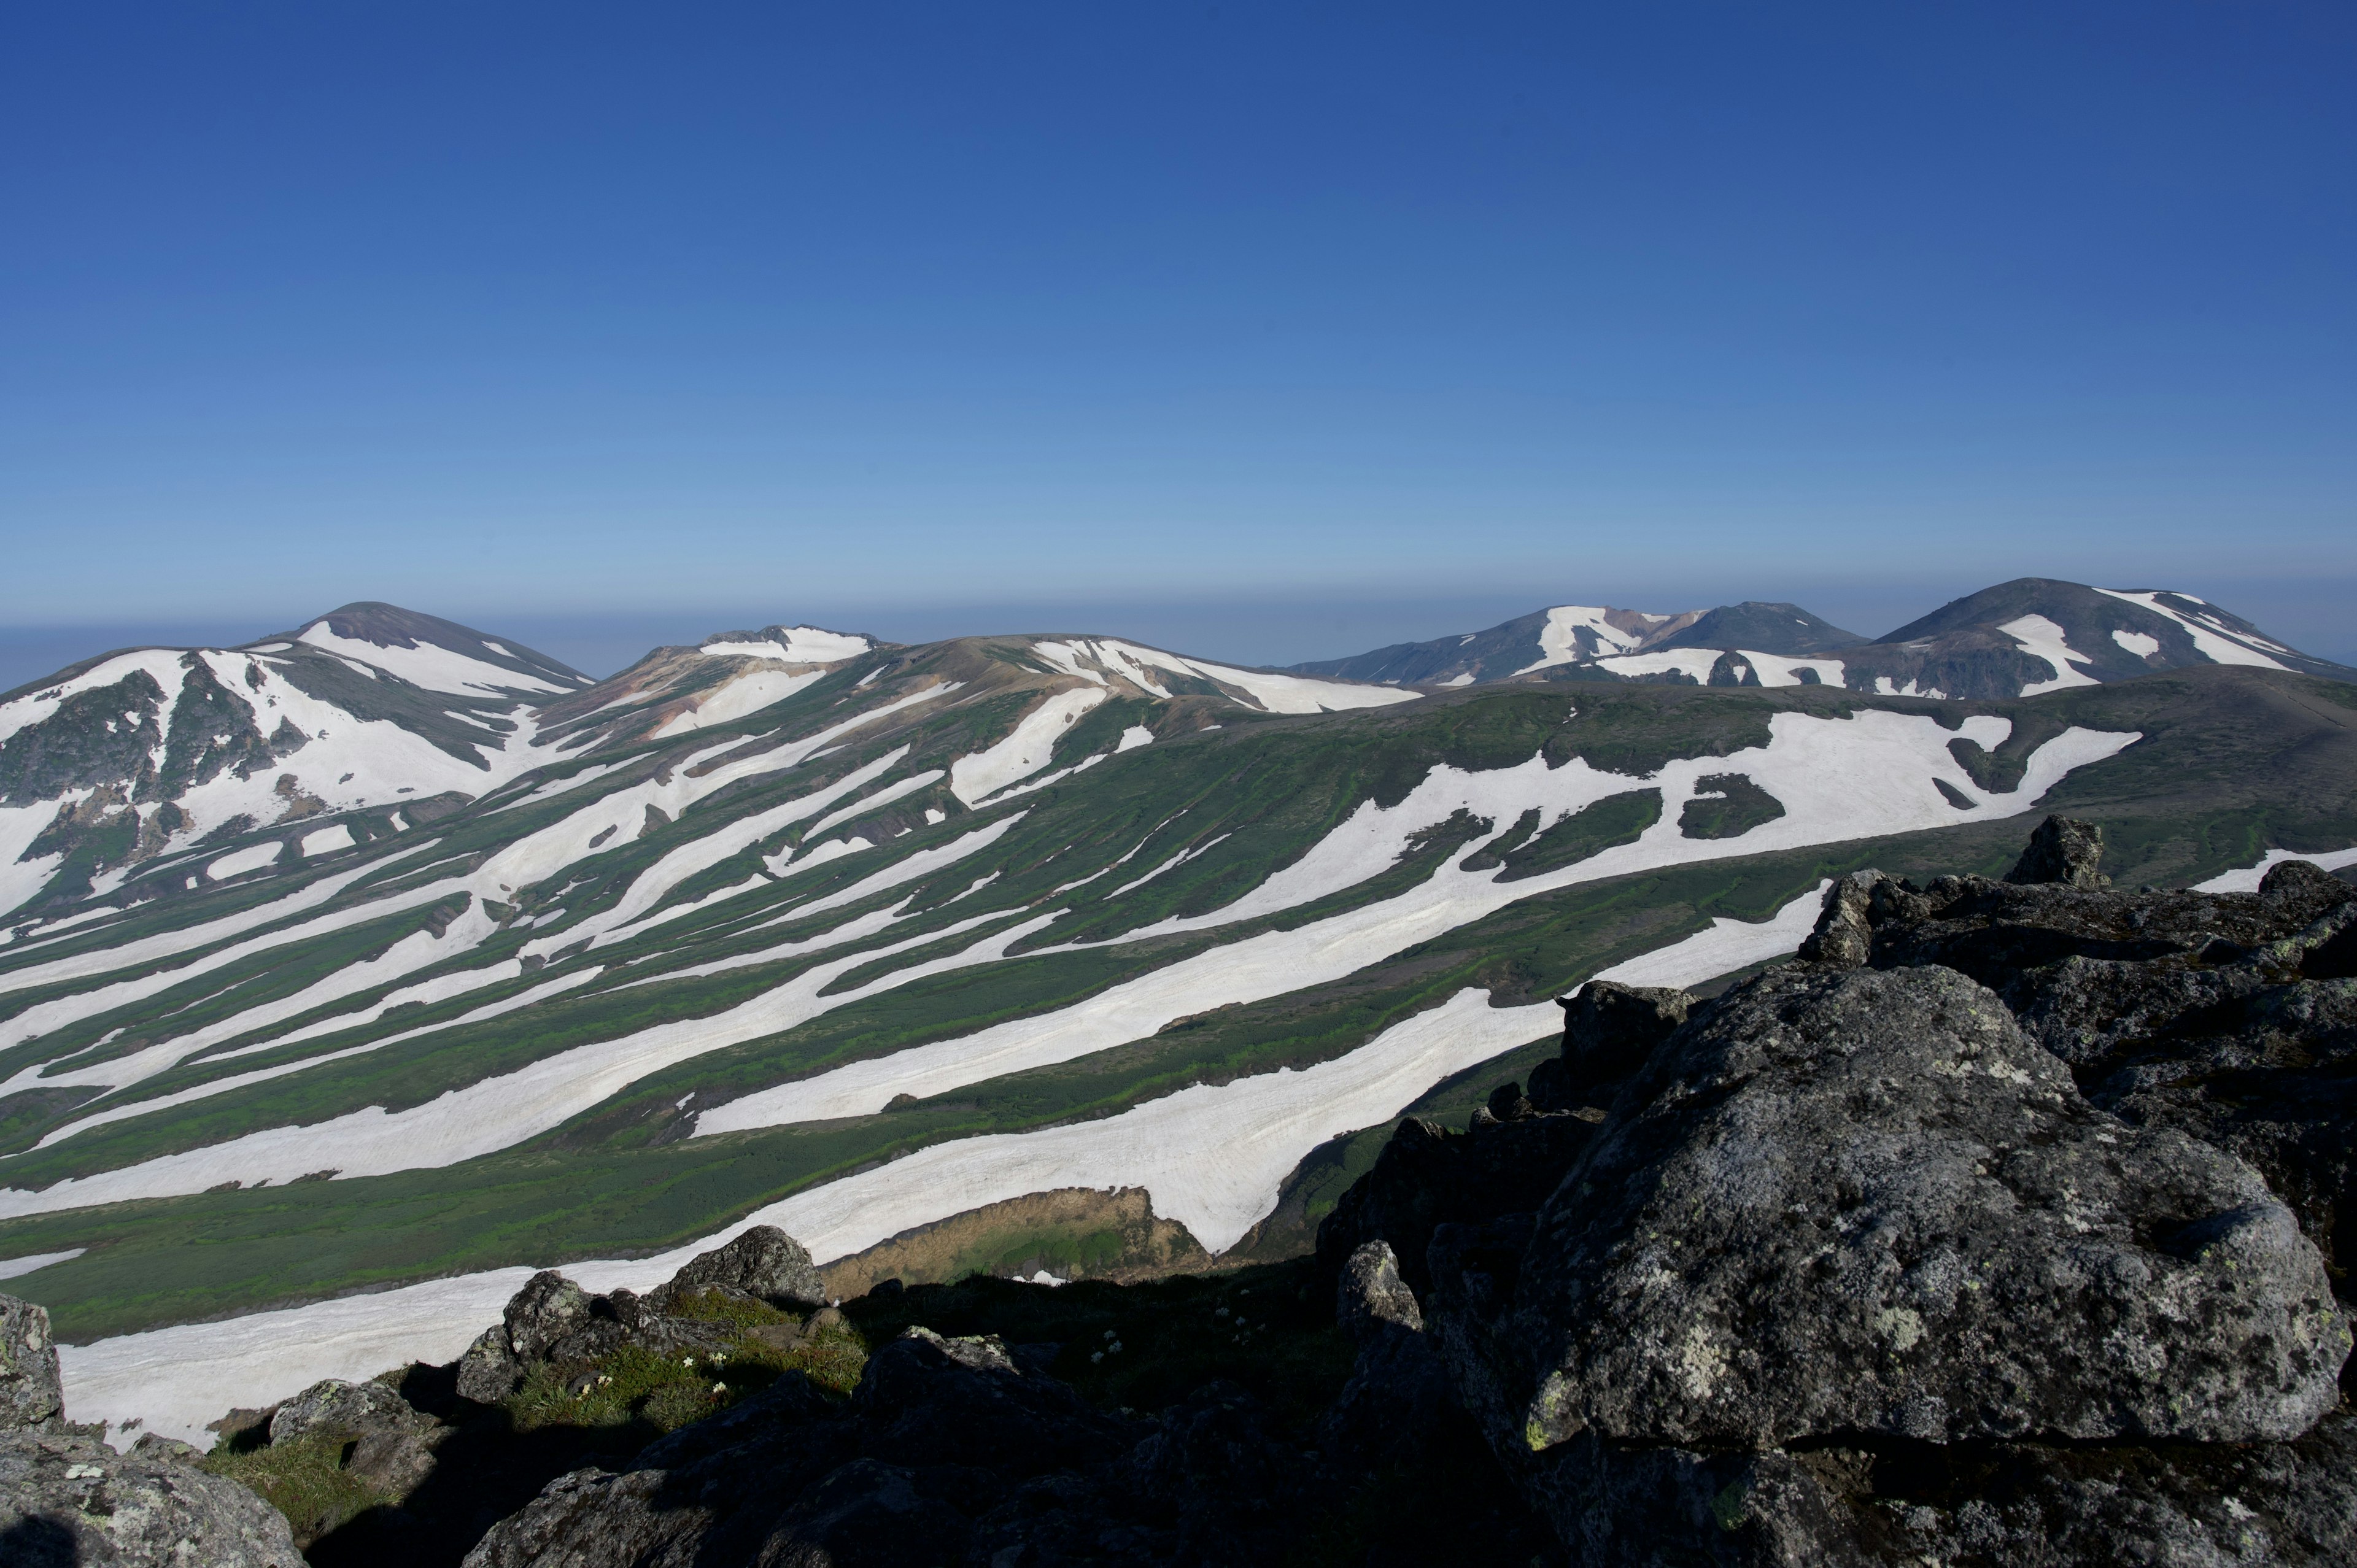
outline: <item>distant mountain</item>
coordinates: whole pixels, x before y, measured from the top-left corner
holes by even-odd
[[[0,915],[38,897],[69,898],[114,890],[135,868],[187,861],[183,880],[191,885],[399,831],[501,782],[530,763],[533,706],[588,685],[590,678],[519,643],[385,604],[349,605],[295,629],[233,649],[145,648],[102,654],[0,697]],[[287,827],[285,835],[199,865],[190,853],[267,827]],[[371,806],[394,808],[360,818],[350,814]]]
[[[356,607],[245,649],[141,650],[87,662],[0,703],[12,850],[0,943],[0,1268],[58,1316],[74,1416],[197,1436],[231,1404],[274,1401],[317,1379],[456,1358],[534,1266],[639,1289],[643,1260],[759,1218],[798,1235],[835,1277],[1117,1273],[1154,1237],[1230,1262],[1297,1251],[1402,1112],[1447,1110],[1553,1051],[1559,993],[1590,976],[1684,985],[1780,960],[1809,929],[1826,877],[1859,868],[2004,871],[2039,813],[2060,809],[2109,826],[2115,878],[2179,884],[2357,843],[2357,690],[2292,671],[2198,661],[2141,679],[1956,703],[1874,692],[1893,650],[1925,660],[1908,679],[2052,679],[2022,640],[2147,635],[2163,659],[2209,645],[2283,662],[2240,623],[2111,595],[2033,591],[1956,611],[1910,642],[1865,644],[1790,606],[1667,615],[1562,607],[1439,654],[1501,674],[1458,691],[1234,667],[1097,634],[975,636],[911,646],[783,622],[662,650],[595,683],[511,641],[381,607]],[[1113,1224],[1108,1189],[1145,1189],[1153,1224]]]
[[[1431,689],[1501,680],[1629,681],[1727,686],[1828,684],[1880,694],[1960,698],[2014,697],[2202,664],[2240,665],[2357,680],[2357,671],[2306,655],[2268,638],[2251,624],[2192,596],[2160,590],[2110,590],[2048,579],[2022,578],[1971,595],[1875,642],[1843,630],[1793,605],[1755,602],[1673,616],[1596,607],[1559,607],[1471,633],[1293,667],[1305,672]]]
[[[1578,671],[1585,678],[1671,679],[1706,684],[1717,660],[1696,655],[1711,650],[1746,648],[1774,656],[1804,657],[1865,641],[1792,604],[1749,602],[1740,605],[1668,615],[1605,607],[1558,606],[1475,633],[1398,645],[1348,658],[1293,665],[1303,673],[1410,686],[1453,687],[1516,677],[1564,678],[1562,672]]]
[[[2252,624],[2193,596],[2165,590],[2114,590],[2042,578],[2020,578],[1963,597],[1848,655],[1852,687],[1921,692],[1962,697],[2025,694],[2125,679],[2168,670],[2222,663],[2357,680],[2357,671],[2302,653],[2267,637]]]

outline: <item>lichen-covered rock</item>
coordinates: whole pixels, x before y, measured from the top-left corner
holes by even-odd
[[[524,1362],[544,1360],[558,1343],[589,1321],[591,1297],[576,1283],[555,1271],[544,1271],[533,1276],[506,1306],[503,1316],[509,1349]]]
[[[1400,1276],[1396,1257],[1388,1242],[1377,1240],[1358,1247],[1344,1266],[1337,1297],[1337,1321],[1355,1339],[1363,1343],[1387,1324],[1421,1333],[1424,1325],[1418,1302]]]
[[[0,1435],[0,1562],[25,1568],[305,1568],[284,1515],[245,1487],[149,1449],[119,1455],[99,1440],[66,1434],[22,1431]]]
[[[0,1432],[40,1426],[60,1416],[62,1399],[58,1357],[50,1331],[48,1315],[43,1306],[0,1294]]]
[[[456,1369],[456,1391],[459,1397],[483,1404],[495,1404],[512,1395],[523,1378],[524,1368],[509,1343],[507,1327],[503,1322],[484,1330],[462,1355]]]
[[[737,1289],[773,1305],[787,1307],[815,1308],[828,1305],[823,1283],[804,1246],[776,1226],[754,1226],[719,1249],[698,1255],[683,1267],[662,1290],[666,1295],[717,1285]]]
[[[358,1382],[328,1378],[279,1404],[269,1423],[269,1442],[274,1446],[296,1441],[315,1431],[324,1430],[356,1435],[377,1428],[416,1432],[433,1425],[432,1419],[414,1410],[393,1389],[379,1381]]]
[[[1591,1432],[1609,1441],[1763,1448],[1852,1433],[1944,1443],[2035,1436],[2241,1442],[2297,1437],[2333,1406],[2351,1339],[2319,1254],[2255,1171],[2174,1130],[2132,1128],[2086,1104],[2061,1062],[2027,1042],[1996,995],[1940,968],[1885,972],[1802,968],[1749,982],[1656,1052],[1622,1106],[1537,1219],[1502,1335],[1523,1360],[1531,1387],[1517,1436],[1535,1450]]]

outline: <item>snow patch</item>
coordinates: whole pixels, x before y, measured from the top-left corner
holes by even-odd
[[[272,842],[254,845],[231,853],[210,863],[205,869],[206,877],[212,880],[224,880],[274,863],[280,858],[285,848],[284,842]]]
[[[1587,657],[1579,649],[1577,633],[1582,630],[1589,632],[1598,648],[1627,653],[1635,650],[1641,639],[1609,625],[1605,618],[1610,613],[1607,607],[1566,606],[1550,608],[1539,638],[1542,657],[1512,673],[1519,675],[1558,665],[1580,661]]]
[[[950,771],[952,792],[969,806],[1048,765],[1055,744],[1070,725],[1104,701],[1110,693],[1102,686],[1092,686],[1056,692],[1029,712],[1005,738],[987,749],[956,758]]]
[[[300,842],[300,852],[306,858],[352,847],[356,840],[349,824],[339,823],[304,835]]]
[[[2053,680],[2024,683],[2020,694],[2026,697],[2068,688],[2101,684],[2097,679],[2072,666],[2090,662],[2090,657],[2071,650],[2062,628],[2046,617],[2032,614],[2004,624],[1996,629],[2015,639],[2025,652],[2048,663],[2056,673]]]
[[[2139,606],[2173,621],[2187,630],[2198,652],[2218,663],[2282,670],[2289,670],[2287,666],[2250,646],[2245,638],[2208,618],[2179,611],[2161,603],[2158,593],[2096,589],[2106,596]],[[2175,596],[2190,599],[2190,596]]]

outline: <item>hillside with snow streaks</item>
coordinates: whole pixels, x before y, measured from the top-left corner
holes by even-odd
[[[234,1346],[241,1311],[436,1277],[490,1282],[532,1263],[670,1251],[772,1213],[831,1257],[1044,1187],[1138,1186],[1208,1248],[1278,1245],[1264,1229],[1330,1141],[1363,1140],[1441,1083],[1549,1033],[1555,995],[1594,974],[1681,984],[1774,960],[1799,941],[1827,877],[1858,867],[2003,870],[2036,813],[2060,807],[2119,824],[2123,877],[2206,880],[2288,848],[2357,843],[2356,754],[2324,681],[2243,662],[1964,703],[1860,690],[1851,672],[1872,648],[1773,604],[1671,617],[1587,610],[1539,621],[1484,656],[1518,671],[1549,648],[1588,660],[1442,690],[1224,666],[1105,637],[1003,636],[907,647],[783,624],[654,653],[606,682],[569,682],[511,642],[328,618],[334,639],[171,655],[184,709],[213,682],[294,704],[393,693],[350,723],[389,725],[471,782],[357,806],[296,784],[318,804],[108,867],[109,889],[41,900],[0,945],[0,1260],[47,1258],[20,1277],[101,1368],[137,1365],[135,1331],[204,1318],[203,1345]],[[2013,597],[1993,602],[1989,648],[2084,670],[2088,627]],[[172,779],[192,815],[278,789],[278,772]],[[2104,628],[2103,657],[2131,658],[2167,610],[2225,637],[2173,598],[2151,607],[2089,595],[2144,621]],[[44,699],[74,674],[20,695],[29,734],[126,679]],[[1712,682],[1615,680],[1598,665],[1633,659]],[[371,637],[414,655],[352,669]],[[404,1345],[438,1334],[425,1305]]]

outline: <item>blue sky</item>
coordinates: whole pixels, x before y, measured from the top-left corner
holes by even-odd
[[[1572,600],[1673,608],[1739,597],[1792,598],[1869,635],[1986,583],[2029,574],[2202,592],[2318,652],[2357,660],[2357,441],[2356,10],[2293,4],[899,6],[289,4],[14,7],[0,23],[0,661],[75,639],[260,633],[354,598],[383,598],[518,634],[595,669],[634,638],[805,617],[906,636],[1044,626],[1122,630],[1227,657],[1309,659]]]

